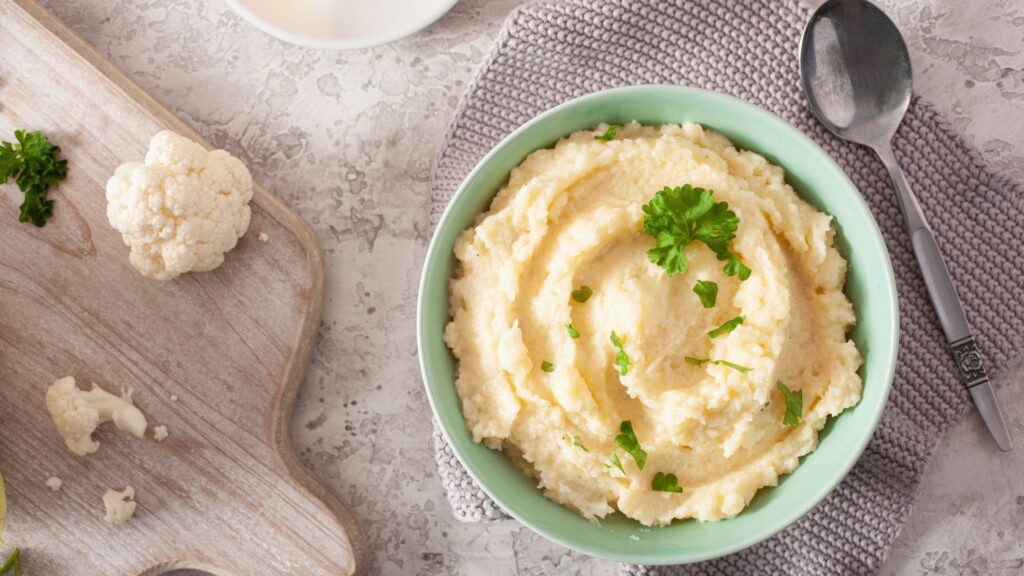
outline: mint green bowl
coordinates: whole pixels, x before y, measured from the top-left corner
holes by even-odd
[[[438,225],[427,254],[420,287],[417,326],[421,370],[434,414],[456,455],[481,488],[509,514],[548,539],[580,552],[625,563],[666,564],[697,562],[736,552],[767,538],[795,522],[838,485],[862,453],[878,423],[889,393],[897,356],[898,316],[895,282],[888,253],[876,223],[857,189],[828,155],[802,133],[774,115],[733,97],[696,89],[667,86],[640,86],[609,90],[585,96],[549,110],[516,130],[481,160],[456,193]],[[449,317],[448,286],[455,267],[453,248],[456,238],[486,209],[513,169],[530,153],[549,146],[573,132],[606,123],[622,123],[634,120],[647,124],[697,122],[726,136],[739,147],[755,151],[786,170],[787,180],[802,197],[834,217],[839,229],[838,246],[851,265],[846,290],[857,312],[858,323],[851,335],[864,357],[862,399],[857,406],[830,420],[822,431],[819,448],[804,458],[800,467],[774,487],[761,490],[748,508],[734,518],[716,522],[679,521],[667,527],[646,527],[617,513],[595,524],[545,498],[534,482],[501,453],[474,443],[464,421],[454,383],[456,362],[441,338]]]

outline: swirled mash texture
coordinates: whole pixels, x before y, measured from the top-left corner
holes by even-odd
[[[800,457],[814,450],[825,420],[856,404],[861,394],[860,353],[846,334],[855,322],[854,310],[843,289],[848,265],[835,247],[832,219],[801,199],[785,181],[784,171],[757,154],[737,149],[726,138],[696,124],[647,126],[634,123],[618,128],[616,138],[607,142],[594,138],[608,127],[578,132],[526,158],[475,225],[463,233],[454,248],[459,267],[450,287],[451,316],[444,338],[458,360],[457,389],[467,424],[476,441],[506,452],[535,477],[547,497],[594,520],[617,510],[647,525],[663,525],[682,518],[715,520],[738,515],[762,487],[771,486],[798,466]],[[687,246],[688,272],[671,277],[646,257],[655,240],[643,232],[642,206],[664,187],[686,184],[706,188],[741,219],[732,249],[753,272],[745,282],[723,273],[723,265],[705,245],[695,242]],[[622,421],[629,420],[649,458],[642,469],[612,441]],[[798,427],[783,426],[785,402],[776,384],[780,380],[803,395],[803,416]],[[716,306],[705,309],[692,289],[697,280],[716,281],[719,289]],[[657,472],[676,474],[682,493],[652,491],[652,479]],[[626,376],[621,375],[609,337],[613,330],[620,336],[631,362]],[[737,329],[713,339],[706,333],[738,315],[746,319]],[[692,365],[685,357],[723,360],[752,369],[746,373],[720,364]],[[570,293],[586,284],[594,293],[584,304],[573,300]],[[607,463],[616,449],[626,473]],[[580,333],[574,340],[566,329],[570,322]],[[554,366],[551,372],[542,371],[544,361]]]

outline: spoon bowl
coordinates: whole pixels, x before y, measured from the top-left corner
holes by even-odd
[[[890,141],[908,109],[912,93],[912,69],[908,50],[900,32],[884,12],[868,2],[861,0],[831,0],[822,5],[812,16],[801,39],[800,56],[801,80],[812,111],[827,129],[845,139],[864,145],[875,147]]]

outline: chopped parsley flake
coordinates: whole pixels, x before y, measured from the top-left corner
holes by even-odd
[[[625,473],[624,468],[616,452],[613,451],[609,459],[612,465],[619,469],[624,475]]]
[[[616,125],[610,125],[603,134],[594,136],[594,140],[599,140],[604,142],[608,142],[612,140],[616,137]]]
[[[638,469],[643,470],[647,457],[647,453],[640,445],[632,427],[631,421],[627,420],[620,423],[620,434],[614,438],[615,444],[622,448],[632,456],[637,465]]]
[[[744,323],[746,317],[738,316],[727,321],[720,326],[708,332],[708,336],[713,339],[726,333],[732,332],[735,328]]]
[[[628,372],[630,363],[630,359],[624,349],[623,343],[619,336],[613,330],[609,338],[617,350],[614,364],[619,367],[620,376],[625,376]]]
[[[656,491],[676,493],[682,493],[683,489],[678,484],[678,480],[676,475],[670,473],[666,474],[661,472],[657,472],[652,481],[652,490]]]
[[[799,425],[802,415],[802,390],[790,391],[783,382],[778,381],[777,386],[782,393],[785,401],[786,407],[783,423],[785,426],[794,427]]]
[[[717,283],[712,281],[698,280],[694,286],[693,291],[699,298],[703,307],[707,309],[715,306],[717,298],[718,290]]]
[[[581,304],[585,303],[590,298],[593,293],[592,289],[586,285],[582,285],[580,288],[571,292],[571,296],[574,301]]]
[[[686,356],[685,360],[688,364],[700,367],[706,364],[720,365],[728,367],[743,373],[752,372],[752,368],[747,367],[723,360],[712,360],[705,358],[697,358]]]
[[[572,444],[584,452],[590,452],[583,444],[579,435],[574,435],[573,438]]]
[[[572,323],[570,323],[565,325],[567,331],[569,335],[572,339],[578,339],[580,336],[580,332],[576,329]]]

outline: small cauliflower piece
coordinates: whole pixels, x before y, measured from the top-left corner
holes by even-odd
[[[202,145],[171,131],[162,131],[152,138],[144,162],[131,162],[120,165],[106,184],[107,214],[110,224],[122,234],[123,241],[130,249],[130,263],[145,276],[160,280],[168,280],[187,272],[213,270],[223,263],[225,254],[234,248],[238,240],[248,229],[251,216],[249,203],[253,195],[252,177],[244,164],[224,150],[207,151]]]
[[[132,486],[127,486],[123,491],[119,492],[112,489],[108,489],[103,496],[103,500],[106,512],[104,520],[108,523],[115,524],[122,524],[128,521],[133,515],[138,504],[134,501],[135,492]]]
[[[265,232],[260,232],[257,238],[261,242],[265,243],[269,241],[269,235]]]
[[[154,428],[154,432],[153,437],[156,442],[162,442],[169,437],[169,431],[165,425],[159,425]]]
[[[112,420],[117,427],[130,433],[139,438],[143,437],[147,428],[147,421],[142,412],[132,404],[130,394],[120,398],[94,385],[88,393],[78,389],[74,377],[68,376],[55,381],[46,392],[46,406],[58,431],[70,450],[80,456],[95,452],[101,444],[90,436],[99,425]]]
[[[51,476],[47,478],[45,484],[50,490],[55,492],[60,490],[63,483],[62,479],[56,476]]]

